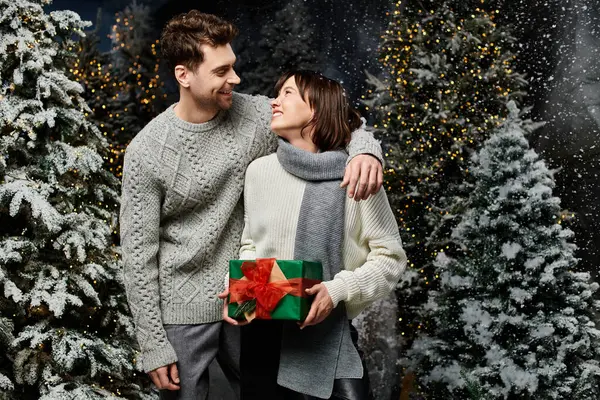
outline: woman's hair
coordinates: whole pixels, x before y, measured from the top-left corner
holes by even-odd
[[[314,128],[312,140],[319,150],[324,151],[333,150],[345,147],[350,141],[352,132],[362,125],[360,114],[350,106],[343,88],[339,83],[316,72],[307,70],[293,70],[282,75],[275,86],[275,94],[279,93],[284,84],[289,78],[294,77],[301,96],[314,111],[314,116],[302,129],[302,133],[304,129],[310,127]]]
[[[204,60],[204,55],[201,49],[201,45],[206,44],[214,47],[229,44],[238,35],[238,29],[231,23],[211,14],[202,13],[197,10],[190,11],[173,17],[166,25],[162,32],[160,44],[163,57],[167,62],[172,70],[178,65],[183,65],[194,72]]]

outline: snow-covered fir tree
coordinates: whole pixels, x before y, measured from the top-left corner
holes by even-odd
[[[433,323],[428,333],[416,339],[407,359],[428,399],[529,399],[533,400],[560,399],[592,400],[600,398],[600,334],[593,321],[593,315],[599,311],[598,301],[593,299],[599,284],[590,282],[590,274],[578,271],[571,231],[561,225],[560,200],[552,194],[555,184],[553,173],[530,147],[525,135],[536,126],[529,121],[522,121],[515,103],[509,102],[510,116],[474,158],[472,172],[475,182],[466,213],[452,234],[455,241],[460,244],[462,252],[452,257],[440,252],[436,259],[436,272],[440,277],[439,290],[431,291],[427,308],[431,314]]]
[[[51,0],[0,0],[0,287],[0,392],[3,399],[45,399],[153,398],[139,385],[146,380],[144,375],[136,371],[133,329],[122,284],[120,260],[110,241],[111,226],[118,206],[118,180],[103,168],[102,156],[108,150],[105,138],[84,114],[91,112],[81,97],[82,86],[65,75],[76,47],[75,40],[89,24],[82,22],[76,13],[69,11],[44,12]]]
[[[11,320],[3,316],[3,310],[8,308],[3,305],[4,299],[0,297],[0,377],[0,399],[10,399],[12,395],[11,393],[14,388],[14,384],[10,377],[12,374],[11,367],[12,365],[10,351],[11,344],[14,339],[12,332],[13,330],[13,325]],[[0,275],[0,281],[2,278]]]
[[[463,184],[469,177],[467,165],[470,156],[488,136],[491,128],[498,126],[506,116],[506,102],[522,98],[525,79],[513,69],[514,55],[511,50],[515,41],[508,30],[495,24],[496,13],[473,7],[466,16],[454,10],[451,1],[399,1],[390,12],[390,21],[380,46],[380,60],[388,77],[382,80],[370,79],[374,86],[367,98],[366,104],[380,116],[375,127],[380,130],[387,162],[385,173],[385,186],[397,218],[410,264],[398,293],[400,309],[399,332],[410,343],[416,332],[427,327],[427,321],[419,316],[429,288],[437,284],[432,261],[440,251],[452,252],[451,230],[459,221],[463,203],[468,194]]]
[[[111,117],[116,128],[111,139],[116,151],[120,152],[128,145],[130,141],[147,123],[164,110],[166,96],[163,83],[160,78],[161,63],[158,56],[159,50],[159,42],[149,6],[134,1],[122,11],[116,14],[111,36],[112,46],[109,69],[118,89],[114,106],[120,114],[113,113]],[[120,167],[117,176],[121,176]]]
[[[273,21],[264,24],[260,31],[260,39],[257,46],[246,46],[240,53],[239,57],[241,62],[238,68],[241,78],[240,91],[251,94],[260,94],[272,96],[275,85],[278,79],[284,72],[294,69],[305,69],[318,70],[322,62],[317,52],[317,30],[311,17],[309,9],[304,0],[291,0],[275,14]]]

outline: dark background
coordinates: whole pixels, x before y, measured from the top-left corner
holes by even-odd
[[[381,30],[387,22],[386,15],[390,2],[386,0],[341,1],[337,0],[306,0],[305,2],[313,12],[313,25],[317,27],[316,35],[320,46],[329,48],[326,56],[327,64],[324,72],[329,76],[342,82],[354,99],[365,93],[364,78],[364,69],[375,72],[380,70],[376,57],[376,53]],[[151,0],[137,2],[150,6],[153,10],[157,39],[160,34],[160,30],[171,17],[195,8],[203,12],[213,13],[233,22],[240,28],[240,38],[256,41],[260,38],[260,28],[271,20],[274,13],[285,6],[285,1],[259,0],[223,0],[201,1],[173,0]],[[96,24],[97,9],[101,9],[102,20],[99,28],[102,50],[110,51],[110,40],[107,38],[116,13],[132,2],[128,0],[87,0],[83,1],[63,0],[55,0],[49,9],[68,9],[78,12],[84,20],[89,20]]]
[[[532,107],[531,117],[548,123],[530,137],[531,143],[557,172],[557,189],[554,193],[561,196],[563,207],[575,213],[577,218],[568,225],[575,231],[582,268],[596,274],[599,258],[600,228],[598,206],[600,199],[600,143],[600,63],[600,0],[534,0],[529,2],[514,0],[486,1],[484,7],[499,9],[497,23],[512,26],[519,45],[517,50],[519,70],[526,74],[530,83],[529,94],[524,105]],[[325,52],[326,60],[323,73],[342,82],[355,101],[366,92],[364,70],[377,74],[382,73],[377,60],[377,50],[381,31],[385,29],[387,22],[386,11],[391,10],[393,2],[389,0],[305,0],[306,4],[311,10],[320,51]],[[255,42],[260,36],[260,28],[271,21],[274,13],[285,5],[286,1],[254,0],[215,0],[209,1],[155,0],[142,2],[153,8],[157,39],[165,22],[174,15],[194,8],[223,17],[237,24],[244,38]],[[103,50],[110,50],[110,41],[106,38],[114,19],[114,14],[131,2],[124,0],[89,0],[81,1],[55,0],[50,9],[70,9],[77,12],[85,19],[95,22],[98,8],[102,10],[102,20],[99,29]],[[460,7],[481,7],[481,1],[464,0]]]

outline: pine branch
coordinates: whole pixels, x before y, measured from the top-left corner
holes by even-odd
[[[233,316],[234,319],[238,319],[243,317],[247,313],[252,313],[256,308],[256,301],[257,300],[253,299],[241,303],[236,310]]]

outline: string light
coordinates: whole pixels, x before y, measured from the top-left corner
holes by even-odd
[[[85,114],[101,128],[102,135],[109,140],[108,154],[104,156],[107,169],[121,179],[124,151],[129,142],[150,119],[157,115],[163,103],[156,102],[165,100],[164,84],[157,73],[161,61],[157,58],[159,41],[157,40],[149,44],[142,59],[138,54],[129,59],[125,53],[123,58],[131,63],[125,66],[126,76],[121,75],[113,64],[104,59],[98,54],[90,59],[84,58],[95,44],[87,43],[87,47],[79,46],[79,60],[74,63],[72,69],[73,78],[90,90],[83,95],[92,107],[93,114]],[[126,42],[131,40],[128,32],[134,18],[133,14],[117,13],[116,23],[112,27],[113,50],[118,52],[122,48],[129,46]],[[126,107],[132,101],[137,105],[133,108]],[[130,100],[132,93],[135,97]]]
[[[385,131],[384,142],[389,157],[384,179],[412,267],[416,267],[424,287],[435,287],[439,274],[435,273],[433,262],[439,253],[455,251],[440,240],[451,226],[451,220],[446,220],[453,196],[461,196],[458,184],[464,182],[469,175],[468,163],[470,155],[505,117],[507,99],[519,99],[520,77],[514,71],[514,55],[508,51],[512,39],[498,30],[493,22],[494,15],[480,6],[462,17],[443,3],[435,10],[417,9],[414,4],[397,2],[389,16],[390,22],[381,39],[379,61],[390,75],[385,88],[368,91],[367,99],[380,99],[370,107],[381,111],[377,122],[374,126]],[[403,336],[410,340],[418,329],[427,329],[427,321],[421,321],[410,310],[422,300],[424,292],[416,291],[418,298],[409,295],[401,312],[406,313],[399,321]]]

